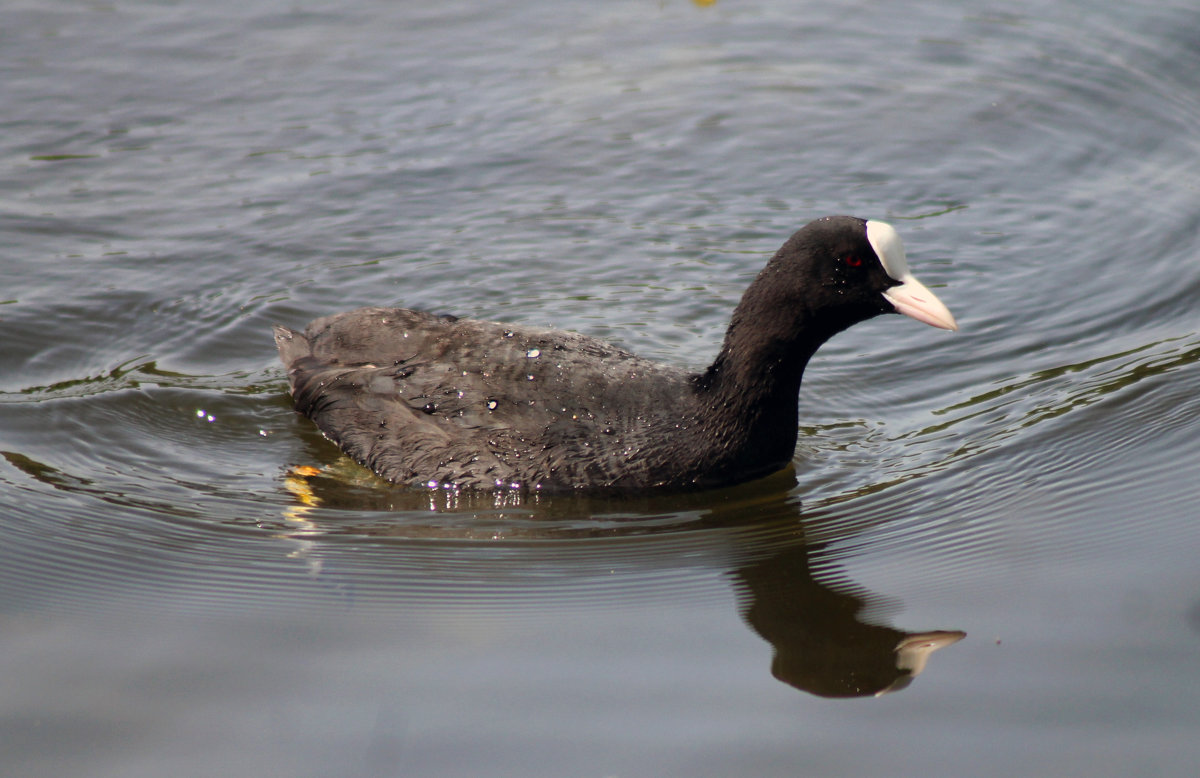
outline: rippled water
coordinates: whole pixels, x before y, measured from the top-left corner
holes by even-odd
[[[1192,774],[1200,681],[1200,325],[1200,12],[1189,3],[1095,4],[689,2],[545,3],[230,2],[85,4],[55,0],[0,8],[0,506],[0,766],[5,774],[518,775]],[[517,499],[398,491],[363,473],[292,412],[268,328],[367,304],[393,304],[585,331],[652,357],[699,366],[714,354],[733,304],[768,255],[801,223],[841,211],[894,222],[905,238],[913,267],[955,311],[963,331],[953,336],[889,316],[855,328],[822,349],[806,375],[795,470],[734,489],[686,497]]]

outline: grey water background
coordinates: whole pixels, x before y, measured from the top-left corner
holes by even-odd
[[[1194,2],[838,2],[627,0],[616,2],[86,2],[9,0],[0,7],[0,764],[3,775],[511,775],[515,776],[1194,775],[1200,756],[1200,13]],[[732,490],[681,497],[532,500],[405,492],[373,481],[291,412],[268,328],[367,304],[390,304],[584,331],[651,357],[700,366],[716,352],[729,312],[749,280],[792,229],[829,212],[890,220],[903,234],[914,270],[959,316],[957,335],[886,316],[839,336],[818,354],[806,376],[795,470]],[[967,633],[930,655],[918,678],[895,670],[894,646],[933,629]]]

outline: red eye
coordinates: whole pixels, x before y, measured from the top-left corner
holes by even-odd
[[[862,266],[863,262],[859,256],[855,255],[848,255],[843,258],[844,264],[849,267],[854,268]]]

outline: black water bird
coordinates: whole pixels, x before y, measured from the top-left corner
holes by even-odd
[[[821,345],[838,332],[882,313],[901,313],[941,329],[958,329],[948,309],[908,271],[902,241],[889,224],[840,215],[813,221],[791,236],[752,282],[735,309],[722,346],[713,363],[700,373],[655,363],[593,338],[570,332],[475,320],[397,308],[364,308],[312,321],[303,333],[276,326],[275,339],[296,406],[351,457],[389,481],[438,488],[564,490],[698,489],[729,485],[771,474],[791,463],[798,430],[798,395],[805,365]]]

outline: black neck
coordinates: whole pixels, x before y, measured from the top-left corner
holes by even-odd
[[[797,404],[804,369],[819,347],[838,330],[819,326],[803,303],[788,296],[772,281],[769,265],[750,287],[735,310],[721,350],[710,367],[694,379],[709,436],[737,459],[763,460],[765,466],[790,458],[794,451],[798,425]]]

